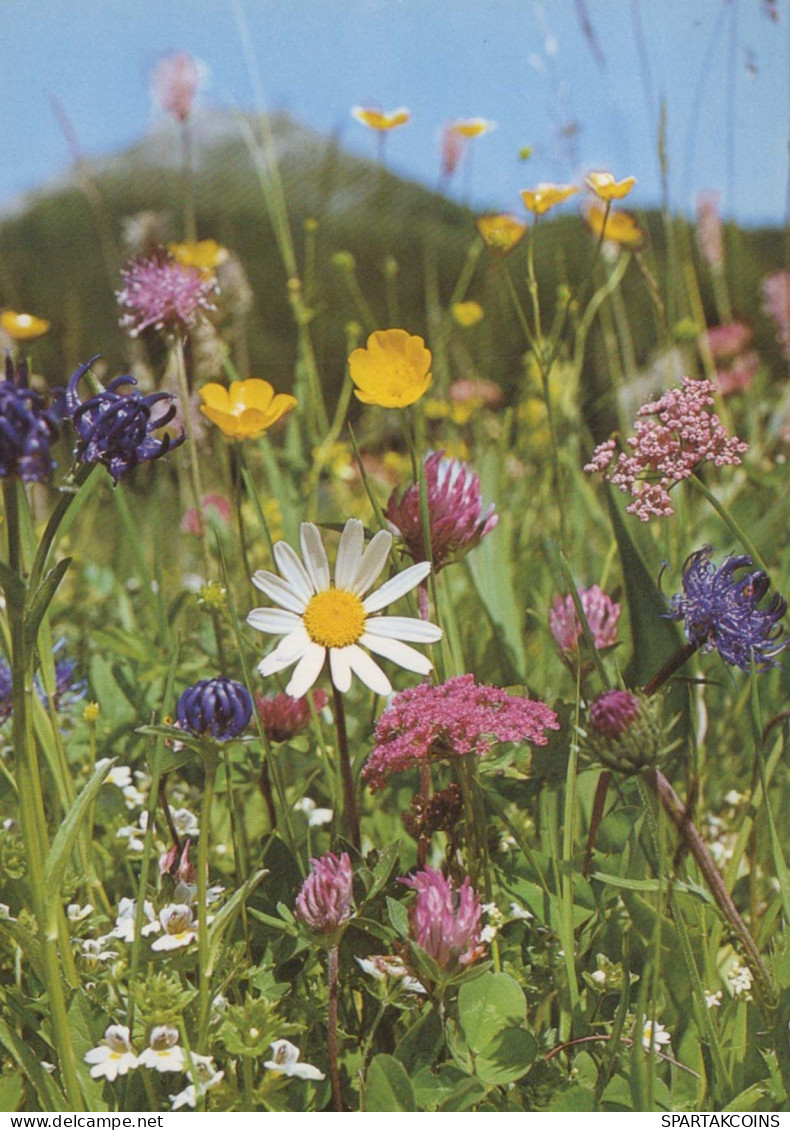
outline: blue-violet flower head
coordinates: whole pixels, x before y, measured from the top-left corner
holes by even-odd
[[[159,458],[185,441],[184,432],[173,437],[166,431],[160,439],[151,434],[168,424],[176,414],[176,405],[171,394],[159,391],[143,397],[136,387],[137,381],[131,376],[115,377],[102,392],[81,402],[77,389],[80,381],[96,357],[73,373],[66,390],[66,409],[78,438],[75,455],[78,462],[92,464],[100,463],[107,467],[116,483],[138,464]],[[168,401],[167,408],[154,411],[156,405]]]
[[[239,737],[249,723],[252,713],[252,700],[249,692],[245,686],[224,676],[201,680],[184,691],[178,700],[176,711],[178,723],[184,729],[201,736],[209,736],[221,742]]]
[[[49,478],[55,466],[49,448],[57,438],[62,415],[61,402],[57,396],[48,407],[39,393],[29,387],[27,367],[21,360],[16,368],[7,356],[5,380],[0,381],[0,478],[8,478],[17,475],[24,481],[43,481]]]
[[[780,622],[787,608],[787,601],[776,593],[762,609],[758,606],[770,587],[770,580],[764,571],[744,572],[754,564],[749,555],[728,556],[718,569],[711,560],[712,548],[706,545],[688,557],[683,570],[683,592],[671,597],[668,619],[683,620],[687,641],[704,651],[717,649],[724,662],[748,671],[753,663],[762,671],[778,664],[774,657],[790,644],[790,639],[783,638],[783,627]]]

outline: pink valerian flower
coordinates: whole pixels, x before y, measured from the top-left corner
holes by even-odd
[[[149,256],[138,256],[128,261],[121,272],[123,287],[116,293],[122,313],[120,324],[133,338],[150,329],[170,334],[185,334],[195,326],[202,315],[215,309],[212,299],[217,290],[216,280],[195,267],[183,265],[161,249]]]
[[[216,523],[222,527],[226,527],[230,524],[232,513],[230,502],[222,495],[214,493],[208,493],[201,498],[202,517],[195,506],[186,511],[181,521],[180,530],[191,534],[197,537],[202,537],[205,532],[204,519],[210,524]]]
[[[611,647],[616,643],[618,622],[622,606],[615,602],[596,584],[587,589],[578,590],[579,599],[597,650]],[[549,626],[553,637],[562,654],[573,655],[577,653],[579,640],[582,635],[582,625],[578,617],[572,595],[556,596],[549,613]]]
[[[604,478],[635,499],[626,509],[643,520],[674,514],[668,491],[676,484],[689,477],[700,464],[712,461],[716,466],[740,464],[748,445],[735,437],[730,437],[717,415],[709,411],[714,402],[715,385],[708,381],[684,377],[681,386],[670,389],[657,400],[640,408],[635,426],[636,435],[625,441],[631,452],[621,452],[615,458],[616,446],[613,438],[598,445],[591,461],[583,468],[588,473],[601,472]]]
[[[345,852],[338,856],[331,852],[318,859],[311,858],[312,871],[304,882],[296,899],[296,915],[302,922],[315,931],[322,934],[335,934],[353,915],[353,874],[349,855]]]
[[[698,246],[703,257],[710,267],[718,268],[723,265],[724,253],[723,232],[719,208],[720,202],[720,194],[716,192],[707,192],[699,195],[697,199],[697,208],[696,231]]]
[[[382,788],[390,774],[407,770],[436,758],[486,754],[494,743],[528,741],[536,745],[548,744],[544,729],[560,729],[556,714],[541,702],[510,694],[500,688],[476,684],[472,674],[455,677],[437,686],[425,683],[400,692],[379,718],[376,729],[376,745],[362,773],[374,791]]]
[[[187,52],[174,52],[163,57],[156,66],[151,81],[151,94],[159,106],[179,121],[185,121],[191,112],[196,95],[203,78],[201,65]]]
[[[259,694],[255,695],[255,702],[266,736],[270,742],[281,742],[289,740],[308,726],[311,720],[310,697],[317,712],[327,706],[328,698],[327,692],[320,688],[316,688],[307,695],[296,698],[284,693],[264,696]]]
[[[494,529],[499,520],[493,504],[483,513],[479,477],[463,462],[443,458],[444,452],[436,452],[426,458],[422,467],[425,478],[431,537],[431,559],[435,573],[445,565],[462,557]],[[408,552],[416,563],[429,560],[425,547],[420,509],[420,484],[412,483],[398,501],[398,490],[393,491],[384,514],[395,532],[403,538]]]
[[[481,925],[482,907],[468,876],[457,890],[451,881],[427,865],[423,870],[399,881],[417,892],[417,897],[409,909],[410,936],[414,942],[429,954],[442,970],[450,970],[457,966],[467,966],[485,956],[486,948],[481,939]]]
[[[780,270],[763,279],[762,284],[765,311],[772,317],[777,329],[777,337],[782,350],[783,357],[790,362],[790,273],[786,270]]]

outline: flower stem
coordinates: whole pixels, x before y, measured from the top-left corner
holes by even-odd
[[[648,696],[652,696],[697,650],[698,644],[687,642],[665,663],[643,688],[643,693]]]
[[[701,872],[717,904],[742,946],[748,961],[757,978],[767,1002],[774,1001],[776,995],[771,976],[763,960],[755,941],[732,900],[723,878],[715,864],[707,846],[685,807],[667,779],[659,769],[650,769],[645,774],[645,781],[655,794],[674,825]]]
[[[351,762],[349,752],[345,712],[342,694],[336,688],[333,682],[332,687],[334,703],[334,713],[338,744],[338,751],[345,801],[345,821],[350,841],[356,850],[360,851],[361,845],[359,818]]]
[[[203,752],[203,758],[205,777],[201,808],[197,869],[198,948],[199,1023],[198,1050],[204,1052],[209,1017],[210,987],[208,974],[209,948],[207,913],[208,855],[210,833],[211,811],[219,760],[214,749],[206,746]]]
[[[338,987],[339,951],[337,946],[333,946],[328,952],[328,986],[329,990],[328,1005],[328,1050],[333,1107],[336,1112],[340,1112],[344,1110],[339,1074],[338,1057]]]

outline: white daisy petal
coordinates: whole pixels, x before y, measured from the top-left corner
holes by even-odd
[[[366,634],[411,642],[426,643],[436,643],[442,638],[443,632],[438,626],[428,622],[409,617],[387,616],[367,617],[365,628]]]
[[[433,669],[433,665],[427,657],[413,648],[399,640],[373,636],[369,633],[363,633],[359,641],[360,645],[379,655],[394,662],[406,670],[425,675]]]
[[[342,533],[338,548],[335,565],[335,584],[338,589],[346,589],[354,592],[353,581],[363,556],[364,540],[364,528],[361,521],[353,519],[347,522]]]
[[[291,611],[299,614],[305,610],[309,596],[305,599],[297,592],[291,584],[276,575],[264,570],[259,570],[252,577],[253,584],[274,602]]]
[[[351,669],[368,688],[378,695],[385,696],[392,692],[392,687],[389,679],[374,660],[358,646],[354,644],[345,649],[347,660]]]
[[[316,591],[309,575],[298,555],[285,541],[278,541],[273,548],[274,557],[278,568],[283,577],[292,587],[296,593],[304,599],[306,605]]]
[[[431,567],[429,562],[422,562],[411,566],[386,582],[362,602],[367,613],[375,612],[385,607],[418,585],[429,574]]]
[[[330,587],[330,573],[328,561],[319,530],[313,523],[302,523],[300,530],[300,540],[305,566],[315,592],[324,591]]]
[[[342,693],[346,693],[351,685],[351,670],[347,653],[351,648],[331,648],[329,652],[331,677],[333,685]]]
[[[297,628],[279,642],[271,656],[276,658],[278,662],[283,661],[292,662],[301,657],[312,642],[304,627],[300,624]]]
[[[255,608],[247,615],[247,623],[255,629],[274,634],[286,635],[301,625],[301,618],[294,613],[280,608]]]
[[[286,688],[286,693],[295,698],[304,696],[314,683],[319,675],[324,663],[326,649],[315,643],[310,643],[300,659]]]
[[[392,544],[392,536],[388,531],[380,530],[371,540],[349,585],[352,591],[358,596],[362,596],[378,578],[387,560]]]

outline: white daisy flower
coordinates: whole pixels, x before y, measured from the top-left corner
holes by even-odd
[[[170,1095],[172,1109],[176,1110],[183,1106],[196,1107],[197,1096],[202,1096],[205,1092],[218,1085],[224,1077],[224,1071],[216,1071],[211,1057],[205,1056],[199,1056],[193,1053],[191,1057],[197,1082],[191,1083],[177,1095]]]
[[[104,1077],[112,1083],[119,1075],[126,1075],[128,1071],[137,1067],[139,1058],[131,1051],[129,1028],[121,1025],[111,1025],[106,1029],[103,1041],[96,1047],[85,1053],[84,1061],[92,1065],[90,1072],[92,1078]]]
[[[187,1066],[186,1056],[183,1048],[178,1044],[179,1036],[178,1030],[172,1027],[161,1025],[153,1028],[150,1035],[149,1046],[142,1052],[138,1058],[139,1065],[148,1067],[160,1072],[180,1072],[185,1070]]]
[[[671,1040],[671,1034],[659,1023],[648,1020],[643,1022],[641,1032],[641,1037],[643,1048],[647,1051],[651,1051],[655,1052],[659,1047],[668,1045]]]
[[[438,642],[442,635],[440,627],[414,618],[374,615],[422,582],[431,570],[428,561],[412,565],[364,597],[384,569],[392,542],[392,534],[380,530],[364,549],[364,528],[360,520],[349,519],[340,538],[332,585],[327,557],[318,528],[311,523],[302,523],[300,537],[304,565],[291,546],[281,540],[274,547],[275,562],[282,576],[258,570],[251,580],[280,608],[256,608],[246,618],[254,629],[285,637],[257,668],[264,678],[297,664],[285,692],[294,697],[304,696],[317,679],[329,651],[330,677],[339,692],[349,691],[353,672],[370,689],[383,697],[393,691],[389,678],[362,648],[395,662],[405,669],[425,676],[432,670],[432,662],[403,641],[429,644]]]
[[[164,932],[151,946],[152,950],[159,951],[164,951],[182,947],[188,945],[197,938],[197,926],[195,922],[192,909],[185,904],[171,904],[160,912],[160,922]]]
[[[264,1067],[277,1073],[309,1080],[322,1080],[326,1077],[320,1070],[311,1065],[299,1062],[300,1049],[285,1039],[273,1041],[270,1045],[273,1055],[272,1059],[264,1063]]]

